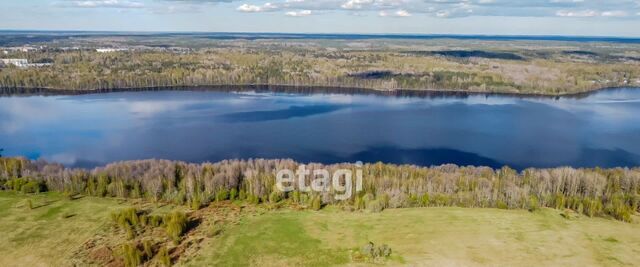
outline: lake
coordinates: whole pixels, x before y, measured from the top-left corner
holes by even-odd
[[[161,91],[105,93],[101,94],[9,96],[0,97],[0,148],[4,148],[3,156],[25,156],[32,159],[43,159],[77,167],[92,167],[115,161],[154,158],[199,162],[238,158],[291,158],[301,162],[333,163],[362,161],[426,165],[454,164],[499,167],[508,165],[514,168],[570,166],[577,167],[640,166],[640,89],[610,89],[579,98],[536,98],[490,95],[389,96],[380,94],[302,93],[263,91]]]

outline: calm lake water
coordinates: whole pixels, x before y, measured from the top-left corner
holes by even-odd
[[[262,92],[165,91],[113,93],[66,96],[22,96],[0,97],[0,147],[5,149],[4,156],[23,155],[33,159],[42,158],[71,166],[90,167],[120,160],[159,158],[181,160],[192,162],[213,161],[234,158],[290,158],[303,162],[321,162],[325,163],[361,161],[434,165],[449,163],[498,167],[509,165],[515,168],[564,166],[585,167],[640,166],[640,89],[616,89],[603,91],[580,99],[572,98],[549,99],[475,95],[462,97],[404,97],[367,94],[301,94]]]

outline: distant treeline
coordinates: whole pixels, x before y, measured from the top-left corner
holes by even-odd
[[[126,51],[110,53],[83,51],[68,52],[50,51],[10,54],[11,57],[24,58],[32,62],[51,62],[52,66],[41,68],[21,68],[10,66],[0,69],[0,88],[47,88],[65,90],[93,90],[190,86],[248,85],[256,84],[273,85],[365,88],[382,90],[413,89],[419,90],[430,89],[458,91],[556,95],[581,93],[607,87],[631,86],[638,83],[640,72],[636,61],[629,59],[615,61],[588,59],[571,59],[571,55],[560,53],[540,57],[532,56],[526,57],[510,52],[471,50],[404,52],[391,49],[383,51],[339,51],[286,49],[282,50],[257,49],[204,49],[188,54],[176,54],[165,52]]]
[[[528,169],[519,173],[507,167],[497,170],[485,167],[460,167],[453,165],[434,167],[382,164],[366,164],[361,167],[363,172],[363,191],[354,193],[348,200],[339,201],[334,198],[336,192],[330,190],[318,193],[296,191],[283,193],[275,188],[275,173],[285,168],[295,170],[299,164],[291,160],[229,160],[216,163],[192,164],[178,161],[158,160],[129,161],[114,163],[91,170],[66,168],[62,165],[16,158],[0,158],[0,189],[27,193],[34,193],[46,191],[58,191],[70,196],[79,194],[100,197],[143,198],[150,201],[167,202],[190,206],[196,209],[213,201],[230,200],[242,200],[252,203],[277,203],[286,202],[317,210],[327,204],[343,206],[345,209],[379,211],[386,208],[449,206],[536,210],[541,207],[572,210],[588,216],[612,217],[619,220],[631,221],[634,214],[639,211],[640,197],[640,168],[590,169],[556,168],[552,169]],[[332,171],[339,169],[356,169],[357,165],[345,164],[323,165],[310,163],[306,168],[312,170],[322,168]]]

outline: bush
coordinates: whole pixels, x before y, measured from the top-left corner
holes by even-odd
[[[293,191],[291,194],[291,198],[293,203],[298,204],[301,202],[300,192],[298,191]]]
[[[353,206],[355,210],[361,210],[365,208],[365,204],[363,198],[359,196],[356,196],[354,200],[354,202]]]
[[[274,204],[280,202],[282,198],[280,192],[276,191],[273,191],[269,196],[269,202]]]
[[[260,203],[260,199],[255,195],[251,194],[247,196],[247,202],[251,204],[258,204]]]
[[[376,213],[381,212],[384,210],[384,207],[380,200],[373,200],[368,203],[366,208],[367,210],[367,211]]]
[[[611,202],[606,205],[605,212],[615,218],[615,219],[627,222],[632,222],[632,218],[633,210],[628,206],[626,204],[623,197],[620,195],[614,195],[611,200]]]
[[[430,199],[429,194],[426,193],[420,197],[420,204],[422,207],[426,207],[429,206],[430,202]]]
[[[529,211],[532,212],[539,210],[540,206],[539,202],[537,197],[532,195],[529,199],[528,208]]]
[[[45,183],[40,181],[29,181],[22,186],[21,191],[24,193],[37,193],[46,192],[47,188]]]
[[[236,188],[232,188],[230,191],[229,195],[229,199],[232,200],[236,200],[236,199],[238,195],[238,190]]]
[[[157,256],[156,256],[159,263],[164,266],[171,266],[171,259],[169,255],[168,251],[166,247],[161,247],[158,252]]]
[[[143,247],[144,255],[146,259],[151,259],[153,256],[153,250],[152,246],[153,246],[150,240],[144,240],[143,243]]]
[[[154,227],[158,227],[162,225],[163,223],[163,217],[158,215],[150,215],[148,219],[148,225]]]
[[[375,199],[374,195],[370,193],[366,193],[362,198],[362,200],[364,204],[365,208],[367,206],[369,202],[374,200]]]
[[[370,242],[364,246],[360,249],[361,254],[362,254],[366,257],[368,257],[373,258],[375,254],[375,247],[374,243]]]
[[[311,201],[311,209],[317,211],[321,209],[322,208],[322,204],[321,197],[319,196],[314,196]]]
[[[195,196],[191,199],[190,204],[190,206],[192,210],[199,210],[202,206],[202,202],[199,196]]]
[[[140,212],[135,208],[127,208],[116,212],[112,212],[110,215],[112,221],[118,225],[122,226],[126,224],[133,226],[137,226],[140,221],[139,214]]]
[[[175,211],[165,216],[164,220],[165,226],[166,231],[170,239],[176,244],[178,244],[180,240],[182,235],[186,229],[188,220],[186,216],[183,212]]]
[[[508,209],[508,205],[503,201],[501,200],[497,200],[496,205],[497,208],[500,209]]]
[[[364,246],[360,249],[360,253],[365,257],[369,259],[374,260],[388,257],[391,255],[392,251],[390,247],[388,245],[384,244],[380,246],[375,246],[374,242],[370,242]]]
[[[141,265],[142,261],[142,254],[137,248],[134,244],[124,244],[122,247],[123,258],[124,260],[125,266],[130,267],[135,267]]]
[[[224,189],[220,189],[216,192],[215,199],[217,201],[223,201],[228,199],[229,198],[229,194],[228,190]]]

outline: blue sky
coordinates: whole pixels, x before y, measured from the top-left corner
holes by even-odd
[[[272,0],[268,1],[256,0],[20,0],[1,0],[0,5],[0,29],[63,30],[164,31],[263,32],[384,33],[467,34],[552,35],[623,36],[640,37],[640,0],[522,0],[518,1],[496,0]]]

